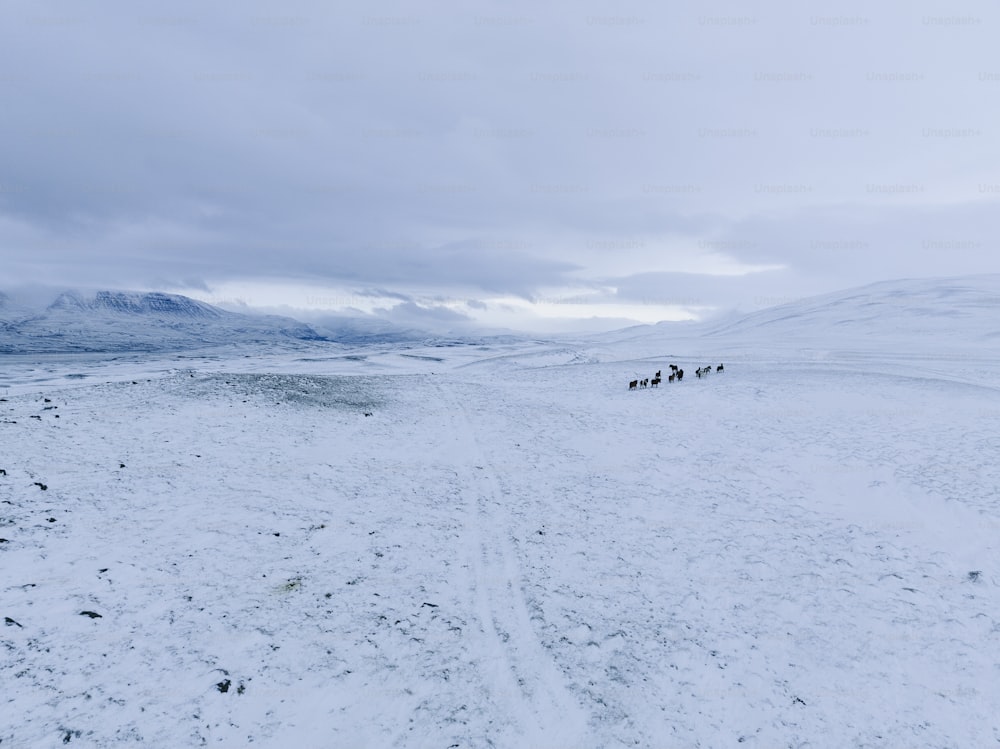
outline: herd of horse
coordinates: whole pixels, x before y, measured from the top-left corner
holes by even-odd
[[[658,387],[662,380],[660,370],[658,370],[652,378],[638,379],[629,382],[629,390],[635,390],[641,388],[654,387]],[[671,371],[667,379],[670,382],[683,380],[684,370],[675,365],[671,364],[669,367]],[[712,365],[706,365],[695,370],[696,375],[699,379],[707,375],[712,372]],[[715,369],[716,372],[724,372],[724,367],[721,362]]]

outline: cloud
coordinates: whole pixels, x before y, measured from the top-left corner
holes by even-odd
[[[412,302],[403,302],[388,309],[382,308],[376,310],[377,315],[394,323],[407,326],[440,328],[442,323],[450,325],[458,325],[472,322],[470,317],[447,307],[441,305],[425,307]]]
[[[0,66],[5,115],[0,122],[0,261],[12,281],[136,287],[168,282],[200,291],[234,283],[351,287],[423,305],[427,299],[535,298],[552,288],[619,286],[622,302],[654,276],[671,282],[670,297],[700,296],[719,304],[781,287],[824,290],[884,277],[1000,271],[995,208],[1000,195],[997,105],[1000,72],[987,64],[997,22],[989,5],[975,0],[953,18],[925,0],[900,8],[859,6],[827,12],[781,2],[767,11],[727,5],[679,10],[646,3],[613,10],[593,0],[567,7],[469,5],[461,13],[395,1],[337,9],[316,0],[300,0],[279,13],[177,0],[165,14],[140,6],[48,10],[19,0],[9,3]]]

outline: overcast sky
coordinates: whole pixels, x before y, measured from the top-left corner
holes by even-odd
[[[28,283],[179,291],[208,301],[274,308],[371,311],[403,323],[496,325],[537,330],[617,325],[755,309],[825,291],[891,278],[1000,272],[1000,51],[1000,9],[988,2],[770,3],[537,2],[187,2],[0,0],[0,260],[4,287]]]

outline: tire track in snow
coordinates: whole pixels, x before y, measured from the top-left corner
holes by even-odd
[[[524,596],[520,569],[512,543],[504,495],[494,477],[494,471],[477,440],[475,430],[463,405],[448,389],[441,387],[442,399],[447,403],[451,430],[456,445],[455,464],[467,510],[466,547],[472,579],[473,604],[482,637],[481,648],[484,681],[494,685],[494,697],[521,734],[524,746],[583,747],[587,734],[587,714],[568,688],[564,677],[536,635]]]

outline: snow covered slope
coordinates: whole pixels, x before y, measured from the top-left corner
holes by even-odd
[[[792,302],[733,319],[700,323],[659,323],[578,339],[565,349],[567,359],[598,362],[660,360],[674,356],[701,364],[738,361],[819,367],[849,375],[861,369],[957,381],[987,381],[1000,387],[1000,274],[954,278],[891,281]],[[645,370],[641,363],[635,373]]]
[[[523,747],[979,747],[1000,742],[1000,354],[980,344],[992,313],[988,303],[960,306],[966,321],[953,332],[925,333],[923,361],[912,337],[865,322],[879,349],[836,348],[817,360],[818,342],[790,346],[777,330],[796,322],[750,325],[732,334],[676,336],[663,326],[572,342],[364,350],[338,356],[291,354],[130,358],[104,363],[84,380],[14,368],[0,418],[0,741],[2,746]],[[629,393],[626,380],[673,363],[689,371],[683,382]],[[828,338],[832,318],[865,314],[845,303],[836,312],[812,311],[817,341]],[[703,358],[726,361],[726,371],[695,379]],[[80,374],[66,358],[35,365]]]
[[[252,316],[228,312],[183,296],[160,293],[134,293],[101,291],[91,295],[65,291],[42,309],[33,309],[24,305],[0,304],[0,353],[32,353],[163,351],[235,344],[250,345],[258,343],[321,340],[322,336],[309,326],[292,319],[274,316]]]
[[[884,282],[846,291],[808,298],[760,311],[733,322],[710,327],[705,334],[720,339],[736,341],[742,338],[763,339],[775,345],[822,344],[829,341],[837,346],[904,345],[926,348],[929,343],[965,346],[1000,342],[1000,274],[947,279],[918,279]]]

